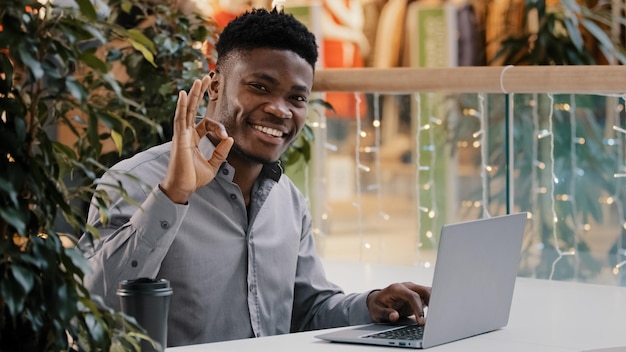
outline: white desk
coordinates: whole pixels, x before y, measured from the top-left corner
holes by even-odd
[[[515,290],[509,323],[504,329],[431,348],[427,351],[495,351],[500,352],[531,351],[535,352],[546,351],[554,352],[565,351],[598,351],[609,352],[626,351],[626,288],[576,283],[518,278]],[[310,332],[171,348],[166,352],[237,351],[293,351],[298,352],[321,351],[328,352],[373,351],[400,351],[393,348],[331,343],[313,338],[319,331]],[[324,261],[329,279],[343,287],[346,292],[361,292],[373,288],[381,288],[393,282],[412,281],[422,284],[429,284],[432,280],[432,270],[407,267],[332,261]]]

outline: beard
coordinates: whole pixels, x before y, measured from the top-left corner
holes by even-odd
[[[254,164],[259,164],[266,165],[275,163],[279,160],[270,160],[266,158],[251,154],[243,150],[239,144],[235,140],[235,142],[231,148],[231,152],[233,152],[242,159]]]
[[[224,126],[229,136],[236,136],[233,132],[234,130],[248,128],[243,126],[236,126],[237,122],[237,118],[234,116],[238,116],[236,109],[229,105],[226,99],[222,99],[220,106],[221,116],[219,116],[219,120]],[[232,153],[241,159],[252,164],[258,164],[265,165],[277,163],[279,159],[269,159],[254,153],[254,150],[246,151],[238,141],[234,139],[234,143],[231,149],[231,153]]]

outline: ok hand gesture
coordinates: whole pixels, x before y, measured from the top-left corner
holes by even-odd
[[[222,124],[205,117],[196,126],[195,121],[199,105],[202,101],[210,82],[210,77],[206,76],[201,80],[195,80],[188,94],[181,90],[179,94],[174,120],[174,131],[170,159],[167,172],[160,186],[161,190],[175,203],[185,204],[193,192],[212,181],[217,173],[220,166],[226,158],[233,144],[233,139],[227,135],[225,128]],[[198,142],[210,132],[221,139],[210,159],[205,159],[198,147]]]

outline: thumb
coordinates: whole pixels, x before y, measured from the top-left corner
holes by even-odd
[[[226,159],[228,155],[230,150],[234,143],[233,137],[228,137],[221,140],[216,147],[211,158],[207,161],[211,166],[217,170],[220,166]]]
[[[374,320],[376,322],[381,322],[385,323],[388,322],[394,322],[398,321],[400,317],[399,312],[392,308],[384,307],[379,305],[376,310],[376,312]]]
[[[392,309],[385,309],[385,314],[390,322],[395,322],[399,320],[400,316],[398,312],[396,310]]]

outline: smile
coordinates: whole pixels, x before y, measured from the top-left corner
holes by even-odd
[[[283,137],[283,132],[276,129],[266,127],[258,125],[253,125],[253,128],[259,131],[271,136],[280,138]]]

